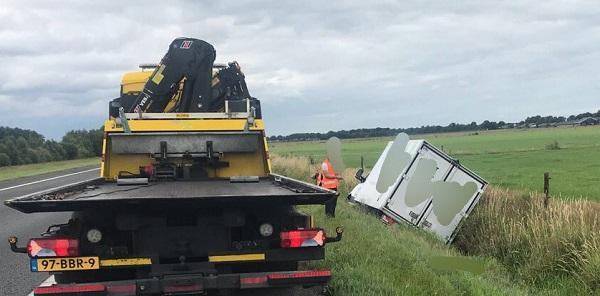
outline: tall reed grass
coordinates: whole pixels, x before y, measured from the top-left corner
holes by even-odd
[[[491,186],[486,192],[479,204],[460,230],[455,243],[458,248],[470,255],[492,256],[503,262],[516,277],[530,284],[541,286],[547,285],[553,278],[571,277],[590,291],[600,292],[600,207],[598,203],[584,200],[551,199],[549,205],[545,208],[542,196],[536,193],[522,193]]]
[[[271,160],[272,168],[276,173],[307,182],[311,183],[315,183],[315,181],[312,177],[317,173],[322,160],[311,160],[305,157],[297,156],[287,156],[271,155]],[[340,182],[340,186],[337,192],[346,193],[350,192],[358,183],[354,177],[356,169],[347,168],[344,172],[336,172],[344,178],[344,182]]]

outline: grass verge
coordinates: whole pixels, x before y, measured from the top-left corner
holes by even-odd
[[[430,234],[405,225],[386,226],[376,217],[355,206],[348,205],[344,198],[356,184],[353,178],[354,171],[348,169],[344,174],[345,180],[340,187],[340,196],[335,220],[325,218],[323,206],[303,206],[303,210],[315,217],[318,225],[324,227],[331,232],[338,225],[344,226],[345,232],[342,242],[328,245],[326,260],[319,262],[310,262],[309,266],[315,268],[331,268],[334,274],[328,292],[332,295],[556,295],[588,295],[600,292],[600,207],[598,203],[582,200],[551,200],[549,206],[545,209],[542,197],[535,193],[525,194],[491,186],[459,233],[454,245],[446,246]],[[312,181],[308,179],[317,168],[305,157],[283,157],[274,154],[271,161],[276,172],[301,180]],[[430,267],[429,260],[436,256],[450,256],[460,258],[473,258],[485,265],[485,273],[476,275],[461,271],[440,271]]]
[[[32,176],[47,173],[91,165],[99,165],[99,158],[84,158],[86,159],[81,159],[41,163],[4,167],[0,167],[0,181],[14,179],[22,177]]]
[[[344,198],[350,189],[355,185],[351,169],[344,172],[345,180],[340,187],[340,195],[335,219],[325,218],[323,206],[303,206],[302,210],[314,216],[318,225],[332,232],[336,226],[341,225],[345,228],[344,238],[341,242],[328,245],[326,259],[322,261],[308,263],[313,268],[331,268],[334,274],[328,290],[329,295],[513,295],[530,295],[528,290],[512,282],[509,273],[496,260],[484,257],[474,257],[484,265],[486,270],[482,275],[475,275],[461,271],[441,271],[433,269],[428,263],[431,258],[437,256],[463,257],[459,251],[440,242],[430,234],[402,225],[386,226],[375,217],[354,206],[347,205]],[[279,157],[273,154],[272,161],[274,171],[295,178],[307,181],[314,168],[305,157]]]

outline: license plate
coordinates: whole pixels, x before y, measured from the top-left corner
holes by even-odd
[[[71,257],[67,258],[31,258],[31,271],[36,272],[61,271],[82,270],[92,270],[99,269],[100,265],[100,261],[98,257]]]

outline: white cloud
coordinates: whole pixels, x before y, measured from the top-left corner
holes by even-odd
[[[0,124],[36,129],[51,137],[59,137],[68,129],[98,127],[106,116],[108,101],[118,94],[120,77],[124,72],[134,70],[138,64],[159,61],[171,40],[182,35],[206,40],[215,45],[219,62],[237,60],[242,65],[252,94],[262,99],[270,134],[382,126],[401,127],[490,119],[512,121],[534,114],[564,114],[597,109],[597,69],[600,65],[600,53],[596,49],[600,36],[600,4],[594,1],[529,1],[513,2],[483,1],[440,2],[434,1],[387,1],[375,3],[360,1],[329,2],[317,1],[238,1],[230,4],[212,1],[136,1],[127,3],[103,1],[89,3],[78,1],[8,1],[0,7]]]

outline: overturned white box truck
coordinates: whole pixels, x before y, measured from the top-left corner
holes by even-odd
[[[389,142],[369,174],[364,178],[362,169],[357,172],[357,178],[362,182],[351,191],[349,199],[378,210],[397,221],[405,223],[434,232],[446,243],[451,243],[455,236],[461,222],[467,217],[479,200],[488,183],[482,178],[443,152],[424,140],[409,140],[408,135],[401,133],[394,140]]]

